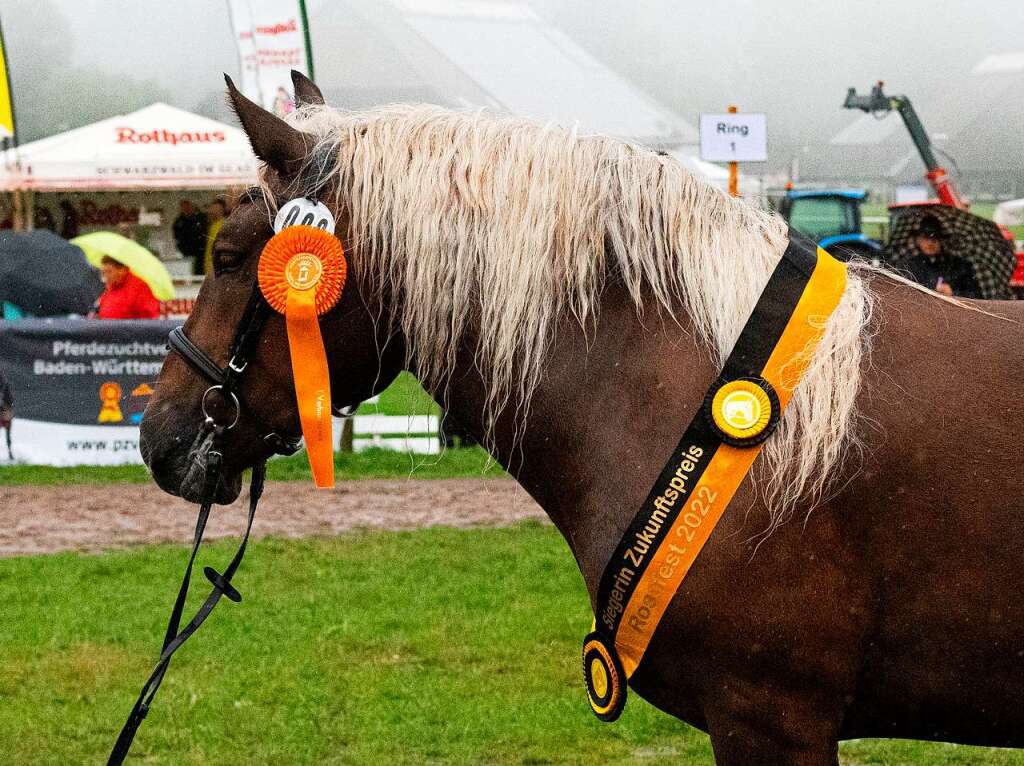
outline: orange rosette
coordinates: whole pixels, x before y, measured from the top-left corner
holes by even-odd
[[[324,230],[307,226],[296,225],[284,229],[269,240],[262,253],[258,265],[258,280],[261,291],[270,305],[281,314],[286,313],[289,290],[307,291],[315,287],[316,314],[321,315],[332,309],[340,298],[347,274],[347,266],[342,245],[336,237]]]
[[[284,229],[271,238],[263,250],[258,265],[258,285],[269,306],[285,316],[298,409],[312,474],[317,487],[334,487],[333,441],[329,371],[318,318],[336,305],[341,295],[347,271],[343,248],[338,239],[324,230],[307,226],[292,226]]]

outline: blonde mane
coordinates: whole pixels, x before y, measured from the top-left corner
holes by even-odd
[[[304,107],[289,119],[318,140],[302,182],[307,188],[336,179],[336,206],[349,221],[353,269],[363,287],[399,297],[393,325],[403,333],[424,386],[443,397],[460,342],[472,325],[476,340],[475,359],[488,388],[485,416],[490,428],[501,411],[513,406],[520,425],[526,422],[531,397],[542,380],[546,355],[559,321],[569,312],[585,329],[596,323],[603,287],[610,274],[623,281],[641,315],[651,307],[670,317],[682,310],[689,315],[701,341],[719,364],[725,359],[787,243],[787,226],[779,218],[732,199],[665,156],[622,141],[517,119],[417,105],[348,113],[324,107]],[[778,429],[766,445],[758,487],[770,510],[772,527],[784,519],[799,498],[818,499],[849,446],[856,442],[855,413],[872,299],[859,270],[853,269],[841,304],[827,324],[822,342]]]

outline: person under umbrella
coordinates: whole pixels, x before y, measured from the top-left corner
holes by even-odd
[[[163,263],[151,252],[135,241],[115,232],[107,231],[99,231],[80,236],[71,243],[82,248],[89,263],[97,269],[102,269],[104,260],[107,257],[129,269],[133,276],[137,277],[147,285],[158,301],[170,300],[176,297],[171,277]]]
[[[892,230],[883,254],[884,261],[897,271],[917,275],[918,281],[931,290],[938,286],[940,276],[946,287],[940,291],[963,297],[975,297],[985,300],[1006,300],[1012,297],[1009,285],[1017,260],[1011,243],[1001,229],[993,222],[961,209],[936,203],[915,203],[890,207]],[[971,267],[968,275],[960,262],[965,262]]]
[[[146,282],[131,272],[127,266],[109,256],[103,256],[100,269],[102,278],[106,288],[98,300],[97,316],[101,319],[152,319],[159,318],[160,310],[159,302]]]
[[[935,216],[927,215],[921,218],[914,236],[914,244],[918,253],[906,259],[902,265],[914,281],[949,297],[976,298],[982,297],[972,265],[967,261],[947,251],[944,242],[945,238],[941,223]]]

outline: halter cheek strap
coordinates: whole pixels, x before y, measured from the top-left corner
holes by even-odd
[[[829,319],[841,299],[847,283],[847,267],[795,232],[715,382],[709,388],[702,408],[693,418],[605,567],[596,596],[594,631],[585,638],[583,652],[584,676],[593,712],[604,721],[616,720],[625,705],[626,683],[638,668],[665,611],[775,427],[815,353]]]

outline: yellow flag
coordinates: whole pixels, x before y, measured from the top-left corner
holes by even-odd
[[[14,137],[14,121],[11,97],[2,32],[0,32],[0,139]]]

